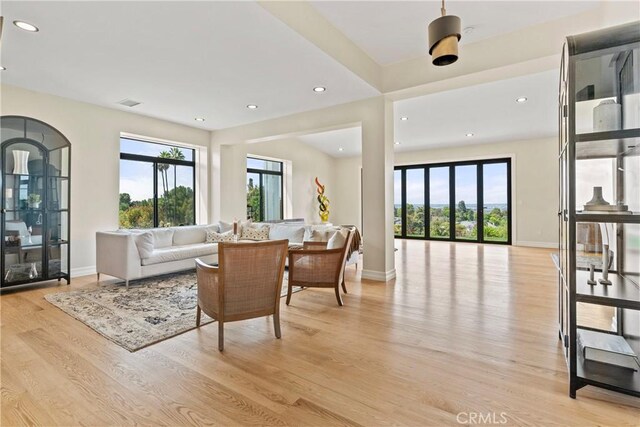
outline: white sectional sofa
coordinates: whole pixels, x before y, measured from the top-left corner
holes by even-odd
[[[218,243],[206,243],[207,230],[219,232],[221,227],[228,227],[228,223],[135,230],[122,230],[96,233],[96,266],[99,281],[101,274],[123,279],[128,287],[130,280],[153,276],[195,268],[195,259],[199,258],[208,264],[218,264]],[[323,235],[327,238],[335,227],[321,225],[311,226],[300,223],[288,223],[284,224],[263,224],[270,228],[269,240],[288,239],[291,245],[300,244],[318,234]],[[349,258],[348,264],[357,264],[359,257],[358,251],[353,251]],[[321,232],[313,235],[313,231]]]

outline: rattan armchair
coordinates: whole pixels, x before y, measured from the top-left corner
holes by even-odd
[[[291,299],[293,286],[329,288],[334,288],[337,302],[341,307],[343,303],[340,293],[340,285],[346,291],[344,279],[345,264],[349,253],[353,232],[349,231],[347,235],[345,244],[342,248],[326,249],[326,243],[316,242],[305,242],[302,250],[289,251],[289,261],[288,266],[289,270],[288,285],[286,304],[289,305]]]
[[[273,315],[275,334],[277,338],[281,337],[279,318],[279,302],[288,247],[288,240],[251,243],[219,243],[218,249],[219,267],[210,266],[196,258],[198,290],[196,325],[200,327],[201,311],[218,322],[218,347],[221,352],[224,347],[224,323],[228,322]]]

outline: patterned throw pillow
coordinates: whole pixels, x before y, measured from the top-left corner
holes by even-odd
[[[207,228],[206,235],[206,243],[229,242],[233,242],[233,231],[231,230],[221,233],[208,229]]]
[[[241,236],[240,238],[243,240],[252,240],[256,241],[267,240],[269,239],[269,233],[270,229],[266,226],[260,227],[246,226],[246,225],[242,227]]]

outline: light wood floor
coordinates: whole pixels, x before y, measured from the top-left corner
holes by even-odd
[[[556,278],[548,250],[499,246],[397,240],[397,281],[388,285],[360,280],[360,272],[349,266],[345,307],[337,307],[332,290],[307,290],[293,295],[291,306],[282,305],[282,340],[275,340],[270,318],[226,324],[224,354],[217,351],[217,326],[208,325],[134,353],[122,349],[43,300],[45,293],[95,286],[95,277],[77,278],[70,287],[53,285],[1,295],[1,425],[311,425],[413,426],[450,425],[478,421],[524,425],[640,425],[640,399],[589,387],[579,390],[577,400],[568,398],[566,369],[557,335]]]

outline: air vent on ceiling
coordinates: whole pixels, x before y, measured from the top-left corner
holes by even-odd
[[[132,107],[136,106],[140,104],[140,102],[134,100],[128,99],[124,99],[124,100],[117,102],[120,104],[128,107]]]

